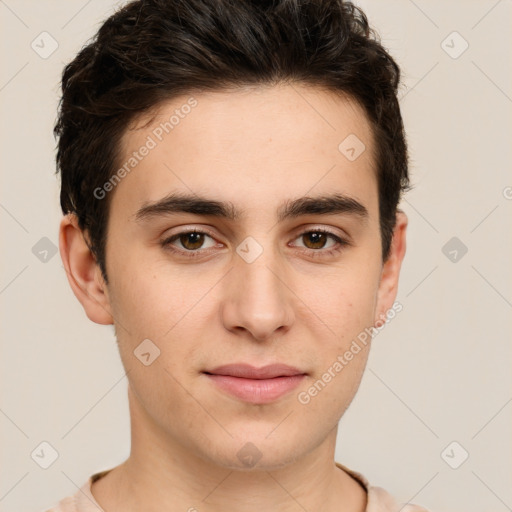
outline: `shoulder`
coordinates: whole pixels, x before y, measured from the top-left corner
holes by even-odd
[[[357,471],[352,470],[341,464],[336,462],[337,466],[346,472],[361,484],[367,492],[367,507],[365,512],[431,512],[431,511],[419,505],[408,503],[409,504],[400,503],[388,492],[381,487],[370,485],[366,477]]]
[[[77,494],[63,498],[50,508],[43,512],[78,512],[79,510],[77,507],[77,502],[78,492]]]
[[[66,497],[62,499],[57,503],[50,508],[43,512],[77,512],[76,499],[76,493],[75,495]]]
[[[91,489],[92,484],[111,470],[108,470],[100,471],[90,476],[82,486],[74,495],[63,498],[49,509],[48,509],[43,512],[103,512],[103,510],[97,502],[92,494]]]
[[[384,488],[369,485],[367,512],[431,512],[431,511],[419,505],[408,503],[406,504],[400,503],[389,493]]]

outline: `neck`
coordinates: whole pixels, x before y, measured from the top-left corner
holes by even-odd
[[[310,510],[363,512],[366,508],[366,493],[359,483],[344,471],[335,465],[334,458],[337,428],[333,429],[325,440],[310,452],[281,468],[261,470],[255,469],[240,470],[223,467],[201,457],[192,450],[173,439],[153,424],[148,424],[141,407],[134,404],[131,396],[130,401],[132,447],[130,457],[92,485],[93,496],[104,510],[129,512],[143,510],[150,512],[162,511],[217,512],[232,510],[239,512],[253,512],[260,509],[269,512],[294,512],[300,509]]]

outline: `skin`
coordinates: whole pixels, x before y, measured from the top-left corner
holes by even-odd
[[[406,215],[399,211],[389,258],[382,262],[372,133],[364,113],[353,101],[310,86],[293,84],[194,94],[198,105],[113,189],[106,250],[107,286],[72,214],[64,217],[60,227],[60,251],[71,287],[91,321],[115,325],[121,359],[128,374],[132,445],[130,457],[93,485],[92,493],[104,510],[189,510],[192,506],[201,512],[270,510],[364,511],[367,495],[356,481],[333,463],[338,422],[356,393],[368,357],[369,343],[307,404],[300,403],[296,396],[317,381],[365,328],[372,326],[391,308],[396,297],[400,268],[405,252]],[[244,361],[258,367],[281,361],[308,373],[297,389],[270,404],[246,403],[219,390],[202,372],[219,365]],[[169,214],[137,222],[134,214],[143,205],[173,192],[193,193],[232,203],[244,213],[235,221],[187,213]],[[338,192],[355,199],[368,210],[366,218],[350,213],[324,215],[312,214],[277,222],[277,209],[284,201]],[[184,96],[161,105],[155,118],[146,118],[124,135],[123,148],[126,156],[144,144],[149,133],[190,97]],[[159,243],[168,236],[194,228],[207,230],[212,234],[192,248],[204,253],[194,259],[179,240],[172,242],[179,255]],[[351,242],[332,255],[326,252],[337,243],[328,236],[324,247],[302,233],[315,232],[313,228],[322,228]],[[337,147],[350,134],[356,134],[367,148],[355,161],[349,161]],[[146,367],[132,352],[146,338],[160,348],[160,356]],[[256,260],[248,264],[235,250],[250,235],[264,250]],[[248,469],[236,455],[250,441],[262,456],[256,464]]]

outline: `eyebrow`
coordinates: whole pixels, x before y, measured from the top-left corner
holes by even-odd
[[[180,193],[172,193],[157,201],[144,203],[134,216],[137,222],[146,221],[150,219],[175,213],[187,213],[226,219],[233,221],[241,219],[245,211],[236,207],[233,203],[228,201],[224,202],[200,196]],[[323,195],[314,197],[306,196],[287,201],[278,208],[277,213],[278,222],[308,215],[318,215],[351,214],[364,220],[368,218],[368,210],[356,199],[340,193],[329,195]]]

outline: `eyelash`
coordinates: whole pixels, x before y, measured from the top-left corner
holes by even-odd
[[[315,249],[299,248],[304,252],[309,253],[310,256],[315,257],[324,257],[333,255],[343,250],[344,247],[351,245],[348,241],[341,238],[330,231],[322,228],[313,229],[307,230],[297,235],[295,238],[298,238],[307,234],[316,233],[323,233],[334,239],[337,245],[329,249]],[[165,239],[160,242],[161,246],[167,250],[180,255],[185,255],[190,258],[201,257],[206,250],[184,250],[178,249],[171,245],[171,243],[178,239],[180,236],[195,233],[204,234],[212,238],[214,238],[210,233],[196,229],[191,229],[173,235]]]

